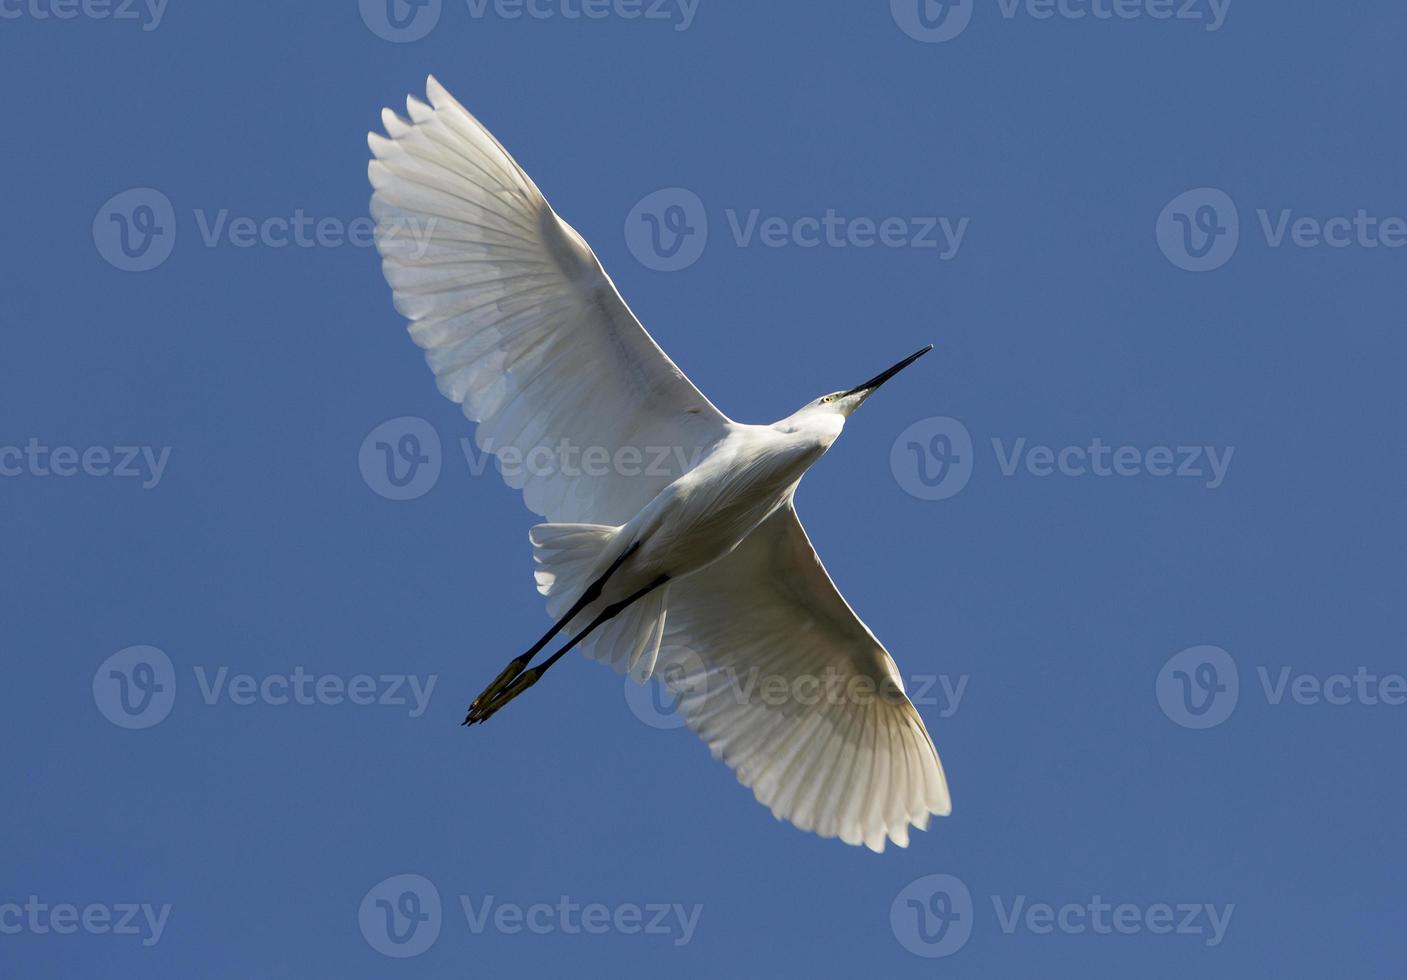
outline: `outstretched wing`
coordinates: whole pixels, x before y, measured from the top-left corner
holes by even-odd
[[[910,824],[926,830],[929,814],[948,815],[951,805],[942,765],[920,716],[906,695],[894,661],[836,590],[814,550],[790,502],[765,521],[727,557],[671,585],[666,635],[655,674],[678,696],[678,708],[688,724],[776,816],[806,830],[881,851],[887,838],[906,847]]]
[[[723,435],[728,421],[673,364],[634,317],[585,241],[553,211],[532,181],[486,129],[432,78],[427,81],[428,104],[407,98],[408,121],[384,109],[385,136],[369,134],[376,239],[397,309],[410,319],[410,335],[425,351],[441,390],[478,423],[477,444],[497,456],[505,481],[522,491],[528,508],[554,522],[624,523]]]

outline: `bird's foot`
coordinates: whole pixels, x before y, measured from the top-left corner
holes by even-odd
[[[472,701],[463,724],[468,725],[481,718],[482,710],[490,703],[523,672],[531,658],[530,654],[523,654],[509,662],[496,678]]]
[[[487,698],[483,694],[472,703],[463,724],[468,725],[485,722],[505,705],[535,684],[543,672],[541,667],[521,671],[512,678],[506,688]]]

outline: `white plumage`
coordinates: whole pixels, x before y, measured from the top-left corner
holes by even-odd
[[[477,121],[431,77],[425,102],[407,99],[408,120],[384,111],[385,136],[370,134],[372,203],[386,278],[443,391],[477,423],[477,444],[505,461],[504,477],[547,522],[532,529],[538,584],[555,619],[566,614],[592,582],[608,574],[601,594],[565,625],[587,653],[637,677],[664,676],[679,694],[679,709],[690,726],[773,813],[805,830],[882,850],[887,839],[905,847],[910,824],[925,829],[930,815],[950,812],[949,796],[938,755],[888,653],[835,589],[792,508],[796,481],[838,436],[848,415],[912,356],[866,385],[821,397],[771,427],[736,424],[717,410],[674,365],[637,321],[583,239],[552,210],[527,174]],[[586,627],[601,610],[639,592],[645,593],[591,633]]]

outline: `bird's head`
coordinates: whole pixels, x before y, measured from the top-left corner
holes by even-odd
[[[833,392],[822,396],[807,404],[801,411],[838,414],[846,419],[881,386],[900,371],[934,348],[930,343],[877,375],[850,389]]]
[[[795,431],[801,428],[821,428],[831,434],[826,441],[827,446],[838,435],[846,419],[880,387],[893,376],[933,348],[930,343],[879,374],[852,388],[828,393],[808,403],[792,415],[776,424],[784,431]]]

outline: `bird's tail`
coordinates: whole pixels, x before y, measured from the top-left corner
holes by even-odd
[[[535,573],[538,591],[548,597],[548,610],[554,619],[560,618],[598,577],[606,571],[619,550],[613,546],[622,530],[621,526],[578,523],[547,523],[535,525],[529,533],[537,566]],[[664,631],[668,591],[667,585],[651,591],[583,639],[580,648],[588,657],[609,664],[621,673],[629,671],[641,683],[651,677]],[[580,630],[598,614],[605,603],[599,601],[585,608],[568,627],[572,634]]]
[[[621,530],[619,526],[579,523],[544,523],[533,526],[529,534],[537,566],[534,575],[539,593],[548,597],[548,611],[554,620],[563,616],[593,581],[605,571],[613,557],[611,546]]]

